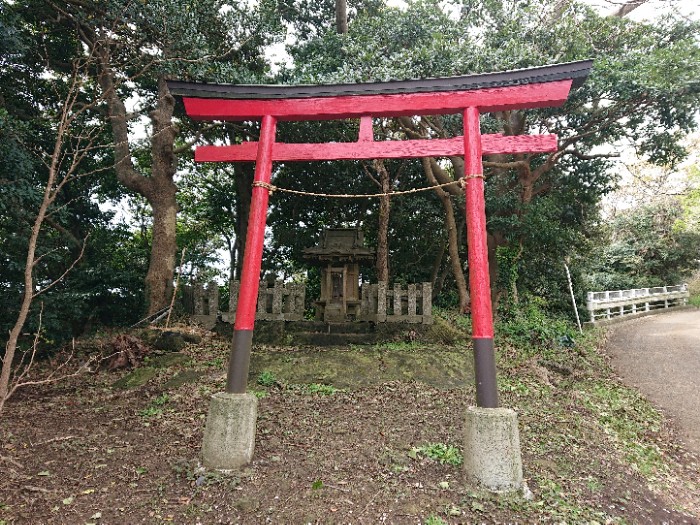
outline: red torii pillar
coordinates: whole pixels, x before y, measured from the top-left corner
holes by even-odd
[[[469,276],[472,315],[477,407],[495,408],[499,405],[497,387],[493,338],[494,334],[488,264],[482,155],[501,153],[532,153],[557,151],[557,138],[553,135],[518,136],[481,135],[479,117],[481,113],[555,106],[565,103],[571,89],[584,81],[592,66],[592,60],[506,72],[425,80],[319,86],[230,85],[177,82],[168,82],[172,94],[183,96],[187,115],[198,120],[262,120],[260,141],[228,146],[201,146],[195,151],[195,161],[207,162],[255,161],[256,165],[241,283],[227,383],[227,393],[245,394],[247,383],[257,300],[269,193],[266,185],[270,183],[273,162],[391,158],[445,157],[464,155],[465,165]],[[372,135],[372,117],[416,116],[449,113],[463,113],[464,137],[442,139],[375,142]],[[354,143],[295,144],[275,142],[276,123],[281,120],[322,120],[360,118],[359,140]]]

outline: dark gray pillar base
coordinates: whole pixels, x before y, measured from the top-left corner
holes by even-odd
[[[494,345],[493,338],[478,338],[474,337],[473,342],[476,385],[476,396],[477,406],[487,408],[498,408],[499,404],[497,385],[495,360]]]
[[[253,330],[234,330],[228,368],[226,392],[231,393],[241,394],[246,393],[252,344],[253,334]]]

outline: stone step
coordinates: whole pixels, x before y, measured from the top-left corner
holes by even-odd
[[[327,346],[331,345],[366,344],[375,344],[381,341],[414,338],[425,331],[429,325],[401,323],[373,323],[369,322],[327,323],[310,321],[290,322],[266,321],[258,321],[255,325],[253,342],[259,344],[282,344],[291,343],[295,344]],[[216,332],[225,337],[231,338],[233,329],[231,324],[219,321],[216,326]]]
[[[313,321],[304,322],[287,323],[285,330],[289,333],[300,333],[341,334],[371,334],[375,333],[375,323],[366,322],[329,323]]]
[[[297,332],[292,335],[294,343],[303,345],[322,346],[366,345],[376,344],[378,340],[377,334],[367,333],[330,333],[308,332]]]

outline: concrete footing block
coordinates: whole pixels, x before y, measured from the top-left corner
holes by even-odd
[[[204,467],[222,470],[228,470],[237,469],[250,463],[253,457],[255,439],[257,415],[257,398],[251,394],[216,393],[212,398],[205,427],[202,452]]]
[[[466,411],[464,453],[464,465],[465,473],[468,478],[482,487],[494,492],[514,492],[523,490],[523,479],[517,416],[513,410],[502,408],[491,408],[469,407]]]

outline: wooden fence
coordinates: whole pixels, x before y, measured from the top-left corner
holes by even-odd
[[[219,311],[219,286],[214,282],[210,282],[206,284],[200,283],[196,283],[190,286],[183,286],[183,304],[184,310],[192,316],[192,318],[206,328],[211,329],[215,325]]]
[[[362,283],[361,290],[360,320],[381,323],[401,323],[432,324],[432,283],[410,284],[406,285],[394,284],[391,289],[385,281],[376,284]],[[259,287],[256,315],[256,320],[277,321],[300,321],[304,319],[305,301],[305,284],[261,281]],[[230,298],[228,312],[218,312],[219,289],[216,283],[200,284],[185,288],[185,309],[197,320],[206,326],[214,324],[219,313],[224,322],[234,323],[240,287],[238,280],[230,283]]]
[[[256,320],[277,321],[300,321],[304,319],[305,301],[305,283],[286,283],[279,281],[272,283],[261,281],[259,285],[256,315]],[[230,284],[229,320],[234,323],[241,282],[235,281]]]
[[[377,322],[400,323],[432,324],[433,320],[432,311],[432,284],[428,282],[418,284],[409,284],[404,288],[401,284],[395,283],[391,289],[386,282],[380,282],[376,284],[363,283],[361,290],[361,320]]]
[[[608,320],[617,317],[633,314],[640,314],[649,312],[655,309],[686,305],[689,295],[687,283],[675,286],[669,286],[624,290],[593,292],[587,292],[587,307],[590,317],[590,322],[594,323],[601,319]]]

